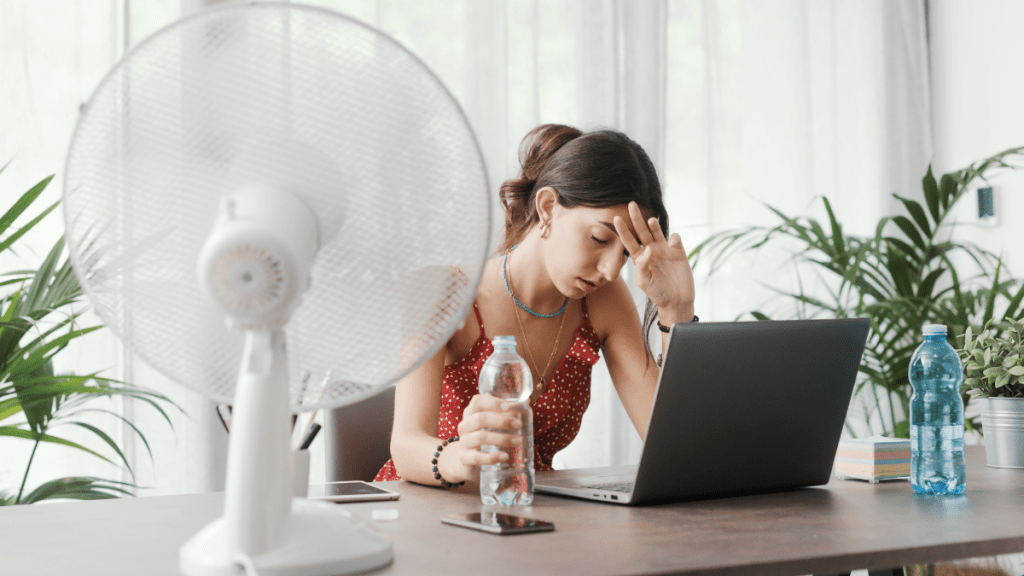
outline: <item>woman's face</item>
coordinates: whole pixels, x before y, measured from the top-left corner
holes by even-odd
[[[617,279],[622,267],[628,259],[628,254],[614,226],[614,218],[618,216],[624,220],[634,237],[636,233],[626,205],[603,208],[595,208],[580,206],[566,208],[556,204],[552,209],[549,236],[544,239],[545,259],[550,277],[559,291],[570,298],[579,299]],[[646,210],[641,209],[645,217],[650,217]]]

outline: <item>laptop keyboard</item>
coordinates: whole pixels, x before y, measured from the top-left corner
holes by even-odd
[[[596,489],[628,493],[632,492],[634,484],[633,482],[620,482],[616,483],[608,483],[585,486],[584,488],[591,489]]]

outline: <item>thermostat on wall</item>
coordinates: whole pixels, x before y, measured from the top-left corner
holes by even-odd
[[[977,219],[980,224],[987,226],[994,226],[998,223],[995,212],[995,192],[992,186],[975,189],[975,201]]]

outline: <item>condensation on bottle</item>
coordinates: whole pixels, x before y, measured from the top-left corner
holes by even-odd
[[[479,393],[490,395],[512,403],[512,410],[518,411],[523,427],[519,430],[496,430],[508,434],[522,434],[523,441],[520,446],[509,449],[487,445],[481,446],[481,451],[487,454],[505,450],[509,456],[508,461],[493,465],[481,466],[480,484],[481,500],[486,505],[528,505],[533,502],[534,478],[532,411],[528,401],[532,391],[532,376],[528,365],[516,351],[516,342],[514,336],[495,336],[493,340],[494,351],[480,370]]]
[[[911,473],[911,486],[916,493],[942,495],[963,493],[966,485],[964,453],[964,407],[960,391],[963,378],[963,366],[955,350],[946,340],[946,325],[930,324],[922,328],[924,341],[912,355],[908,374],[914,391],[910,401]]]

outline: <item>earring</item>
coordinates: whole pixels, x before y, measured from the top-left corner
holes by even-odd
[[[547,222],[542,222],[540,227],[541,237],[542,238],[547,238],[549,233],[549,227]]]

